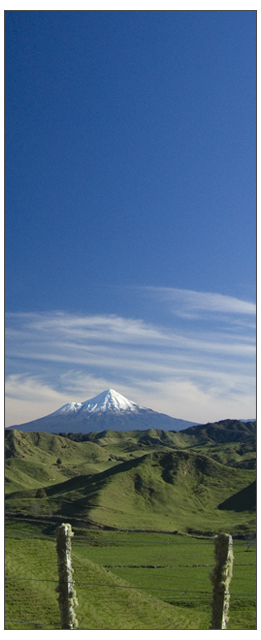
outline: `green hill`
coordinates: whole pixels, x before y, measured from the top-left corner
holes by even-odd
[[[199,425],[188,428],[184,433],[190,436],[196,437],[200,443],[216,442],[220,443],[235,442],[245,442],[251,438],[252,439],[256,437],[256,421],[243,422],[238,420],[223,420],[216,423],[209,423],[205,425]]]
[[[80,629],[208,629],[210,617],[211,587],[208,576],[213,562],[213,542],[210,538],[221,530],[240,538],[253,537],[256,528],[255,505],[255,426],[227,422],[217,423],[212,430],[208,424],[182,432],[165,432],[159,429],[133,432],[106,432],[95,434],[74,434],[69,436],[11,430],[6,431],[5,477],[6,481],[6,537],[5,548],[6,570],[6,608],[5,629],[60,629],[59,611],[55,589],[57,582],[57,563],[54,534],[57,524],[66,521],[71,523],[76,534],[73,544],[73,564],[79,608],[76,612]],[[255,629],[255,561],[253,552],[247,553],[246,543],[239,540],[235,555],[231,596],[230,628]]]
[[[7,494],[17,490],[32,489],[62,481],[81,473],[93,473],[113,465],[113,460],[109,461],[110,454],[96,443],[76,443],[71,440],[58,435],[36,432],[26,433],[14,430],[10,430],[5,432],[5,477]],[[61,464],[57,465],[57,460],[61,460]]]
[[[243,503],[242,509],[218,508],[236,493],[243,490],[255,480],[255,469],[227,465],[227,448],[234,464],[233,453],[239,442],[219,444],[219,458],[225,457],[225,465],[209,455],[210,445],[195,444],[192,448],[187,445],[191,436],[183,435],[183,449],[176,448],[181,442],[182,434],[151,430],[144,432],[107,432],[93,435],[81,442],[58,435],[38,433],[23,433],[10,430],[6,436],[7,444],[6,475],[7,483],[6,511],[10,513],[18,513],[22,515],[60,516],[95,523],[101,527],[132,530],[137,529],[153,530],[217,532],[225,526],[230,530],[239,533],[255,526],[252,504]],[[208,455],[203,453],[205,447]]]
[[[224,526],[224,521],[229,522],[230,518],[222,514],[222,519],[217,508],[222,499],[228,498],[240,487],[244,488],[253,477],[253,472],[244,472],[225,467],[205,456],[187,451],[156,452],[119,464],[112,468],[90,478],[81,478],[81,486],[79,486],[80,478],[74,479],[59,487],[59,496],[63,491],[63,502],[59,510],[60,515],[70,514],[79,518],[85,515],[100,524],[118,528],[132,529],[185,530],[191,529],[193,523],[196,529],[214,532]],[[57,496],[54,486],[46,492],[52,491],[52,499],[57,505]]]
[[[72,559],[77,596],[79,604],[75,611],[80,629],[114,630],[137,629],[184,629],[207,628],[210,617],[210,607],[202,607],[198,609],[176,606],[149,594],[148,589],[142,590],[126,580],[116,575],[108,569],[92,561],[88,557],[92,548],[85,544],[77,543],[77,538],[72,545]],[[60,618],[56,589],[57,583],[57,559],[55,538],[34,534],[23,539],[22,533],[29,535],[24,526],[20,534],[10,534],[6,541],[5,620],[5,629],[60,629]],[[130,554],[131,548],[125,547],[125,556]],[[160,589],[163,596],[167,593],[164,589]],[[20,580],[14,580],[13,576],[19,576]],[[207,582],[207,590],[211,591]]]

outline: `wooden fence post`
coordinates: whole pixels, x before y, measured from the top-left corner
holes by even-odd
[[[75,615],[74,608],[78,604],[72,576],[73,572],[71,558],[71,539],[73,535],[71,525],[62,523],[62,525],[57,528],[56,533],[58,564],[59,584],[56,590],[59,594],[58,600],[60,609],[61,627],[63,629],[76,629],[78,625],[78,622]]]
[[[232,576],[233,560],[233,543],[232,536],[228,534],[222,533],[215,537],[215,556],[216,564],[210,578],[213,584],[212,615],[210,629],[222,630],[226,629],[226,625],[228,621],[229,602],[230,598],[229,593],[229,587]]]

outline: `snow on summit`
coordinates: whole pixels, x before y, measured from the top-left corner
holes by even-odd
[[[39,431],[51,433],[57,433],[62,435],[73,433],[97,433],[106,430],[120,431],[143,430],[155,428],[156,429],[178,431],[187,428],[196,424],[195,422],[190,422],[174,418],[167,415],[158,413],[148,408],[142,407],[131,401],[126,398],[112,389],[109,389],[84,402],[70,402],[64,405],[53,413],[38,419],[22,425],[16,425],[8,428],[13,428],[28,432],[35,431]]]
[[[55,413],[76,413],[81,409],[82,405],[82,403],[78,403],[72,402],[71,403],[67,403],[67,404],[62,406],[58,411],[54,412]]]
[[[116,413],[127,411],[127,412],[139,410],[140,407],[135,403],[127,399],[123,396],[112,389],[109,389],[90,399],[82,403],[74,403],[76,402],[69,403],[60,408],[55,414],[87,412],[91,413],[112,411]]]
[[[83,403],[82,409],[83,411],[96,412],[101,411],[99,412],[112,411],[116,412],[125,411],[134,411],[139,407],[134,402],[130,401],[123,396],[112,389],[108,389],[110,390],[105,391],[91,399]]]

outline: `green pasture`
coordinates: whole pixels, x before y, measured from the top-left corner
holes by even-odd
[[[76,588],[79,605],[76,610],[80,629],[207,629],[210,622],[212,589],[209,574],[214,565],[214,540],[155,533],[128,533],[87,531],[73,528],[75,533],[72,544],[72,558]],[[6,525],[6,579],[5,583],[6,629],[60,629],[60,624],[56,588],[58,579],[55,532],[56,526],[24,522],[8,519]],[[255,615],[256,609],[255,595],[256,587],[256,550],[254,545],[248,552],[246,542],[234,540],[234,568],[230,591],[231,599],[229,629],[256,629]]]
[[[221,531],[243,538],[256,531],[255,499],[255,454],[254,426],[228,422],[228,424],[192,428],[192,435],[154,430],[143,432],[111,432],[71,438],[45,433],[25,433],[14,430],[6,431],[5,479],[6,483],[6,536],[5,629],[60,629],[60,620],[56,589],[58,582],[55,531],[58,519],[73,524],[73,568],[79,606],[76,612],[80,629],[208,629],[210,623],[212,590],[209,574],[214,566],[214,535]],[[243,539],[234,539],[234,571],[231,584],[230,629],[256,629],[256,551],[254,545],[249,550]]]

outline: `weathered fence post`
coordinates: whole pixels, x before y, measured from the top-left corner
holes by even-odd
[[[57,528],[56,533],[58,564],[59,584],[56,590],[59,594],[58,600],[60,609],[61,627],[63,629],[76,629],[78,625],[74,610],[74,607],[78,604],[72,576],[73,572],[71,558],[71,539],[73,535],[71,525],[62,523],[62,525]]]
[[[228,534],[222,533],[215,537],[215,556],[216,564],[210,578],[213,584],[212,615],[210,629],[222,630],[226,629],[226,625],[228,621],[229,599],[229,587],[232,576],[233,560],[233,545],[232,536]]]

